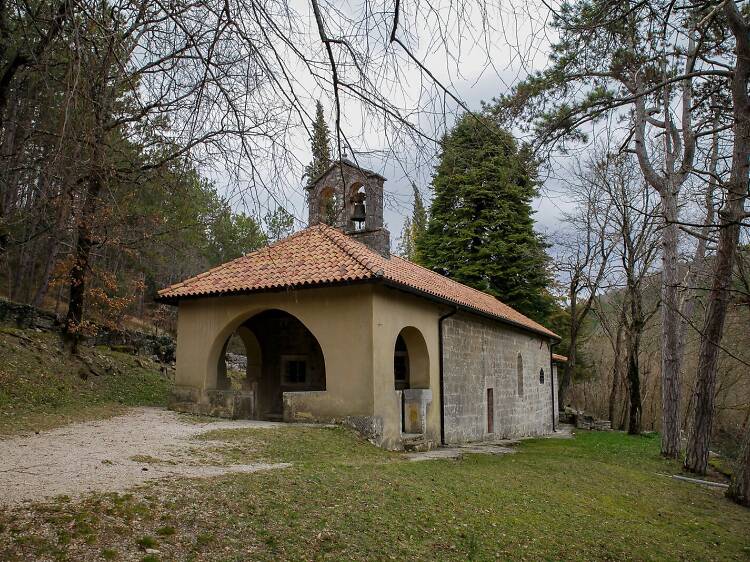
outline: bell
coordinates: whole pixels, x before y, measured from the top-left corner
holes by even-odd
[[[351,218],[352,221],[360,223],[365,221],[366,217],[365,212],[365,205],[363,201],[359,201],[354,204],[352,213]]]

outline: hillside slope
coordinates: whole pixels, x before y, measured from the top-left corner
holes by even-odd
[[[146,405],[165,405],[172,382],[167,367],[149,358],[115,351],[105,347],[81,347],[79,356],[72,356],[63,350],[61,337],[58,333],[5,326],[0,326],[0,435],[29,431],[40,431],[75,421],[81,421],[114,415],[123,411],[129,406]]]

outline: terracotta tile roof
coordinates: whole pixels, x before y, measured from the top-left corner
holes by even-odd
[[[299,288],[357,281],[376,281],[415,292],[429,298],[456,305],[464,309],[492,317],[547,336],[559,339],[556,334],[504,304],[493,296],[471,288],[396,256],[386,258],[338,230],[323,224],[310,227],[276,243],[159,291],[158,301],[176,303],[180,298],[281,289]]]
[[[561,363],[567,363],[568,359],[567,357],[562,355],[552,353],[552,359],[554,362]]]

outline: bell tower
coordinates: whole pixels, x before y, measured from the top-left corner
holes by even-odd
[[[309,226],[321,223],[325,223],[335,227],[368,246],[385,257],[390,257],[390,234],[383,224],[383,187],[385,178],[373,171],[362,168],[345,158],[332,163],[328,170],[312,180],[307,189],[307,200],[309,212]]]

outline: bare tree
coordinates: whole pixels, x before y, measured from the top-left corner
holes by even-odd
[[[555,269],[563,279],[567,304],[569,348],[567,352],[568,359],[559,382],[558,406],[561,410],[565,405],[568,390],[577,366],[577,356],[582,327],[595,302],[610,266],[609,259],[614,247],[614,242],[611,238],[611,212],[612,201],[606,198],[601,188],[601,167],[595,161],[590,161],[585,169],[579,168],[574,175],[574,181],[566,184],[566,196],[574,206],[574,211],[564,214],[565,231],[560,234]]]
[[[730,295],[730,286],[740,235],[741,222],[749,216],[745,209],[750,173],[750,95],[747,90],[750,85],[750,24],[740,12],[734,2],[726,0],[720,4],[735,44],[735,65],[731,75],[733,142],[730,174],[725,186],[726,194],[724,204],[719,211],[719,225],[718,244],[713,266],[712,285],[709,293],[701,339],[695,395],[693,420],[689,433],[687,452],[684,465],[687,470],[702,474],[706,471],[713,422],[716,378],[720,348]]]
[[[703,136],[711,134],[711,121],[695,120],[696,113],[705,107],[710,96],[730,74],[719,57],[711,58],[717,50],[716,42],[706,38],[712,35],[718,14],[710,5],[692,5],[658,0],[638,3],[599,0],[568,5],[553,13],[553,24],[560,34],[550,68],[535,74],[516,87],[513,95],[498,99],[497,113],[533,124],[536,143],[540,148],[563,146],[587,139],[582,126],[612,117],[628,124],[622,136],[622,151],[636,154],[644,179],[660,195],[662,279],[661,287],[662,393],[662,454],[672,458],[679,457],[682,347],[681,281],[678,265],[680,233],[681,189],[694,169],[697,144]],[[695,97],[697,83],[701,95]]]
[[[302,165],[294,149],[296,139],[312,124],[315,99],[326,96],[334,100],[336,156],[348,151],[355,160],[367,146],[363,137],[355,138],[347,128],[343,107],[356,108],[365,128],[377,128],[387,139],[383,154],[403,155],[404,150],[432,152],[449,112],[466,105],[432,73],[422,59],[417,31],[428,26],[449,50],[462,39],[444,32],[454,24],[473,26],[462,10],[446,16],[428,6],[407,6],[388,2],[377,8],[370,3],[352,10],[313,0],[309,6],[274,0],[261,5],[243,0],[173,4],[135,0],[116,0],[105,5],[90,1],[43,4],[33,15],[25,4],[0,3],[1,115],[14,117],[0,123],[0,157],[16,177],[3,184],[0,213],[0,244],[8,246],[7,225],[22,233],[13,240],[17,263],[24,262],[15,285],[31,287],[26,279],[42,278],[35,301],[43,296],[54,266],[67,261],[70,291],[66,324],[73,335],[83,323],[87,282],[93,257],[107,238],[108,223],[118,207],[116,184],[134,190],[168,166],[183,160],[200,169],[220,175],[243,204],[273,208],[284,207],[289,189],[298,190]],[[29,208],[23,206],[25,192],[39,178],[50,178],[49,195],[34,192]],[[51,112],[54,117],[23,121],[12,113],[20,108]],[[57,101],[52,106],[40,98],[29,104],[37,85]],[[417,96],[410,96],[407,80],[420,78]],[[51,231],[66,230],[62,250]],[[129,151],[134,146],[141,148],[137,159]],[[8,28],[17,33],[6,42]],[[45,220],[26,221],[33,214]],[[50,151],[40,157],[40,146]]]
[[[599,147],[587,162],[585,169],[577,174],[588,195],[584,215],[590,213],[597,217],[595,228],[579,219],[578,223],[583,229],[594,233],[604,251],[587,265],[596,264],[596,288],[604,288],[604,294],[591,299],[596,313],[610,337],[615,356],[613,363],[613,379],[610,394],[610,418],[615,424],[616,400],[620,384],[624,382],[627,388],[626,405],[628,432],[636,434],[641,432],[640,343],[647,322],[657,309],[658,299],[648,299],[646,284],[652,274],[658,246],[657,225],[658,206],[656,194],[642,181],[635,159],[628,155],[611,154],[603,147]],[[616,328],[609,327],[607,317],[618,317],[619,321]]]

